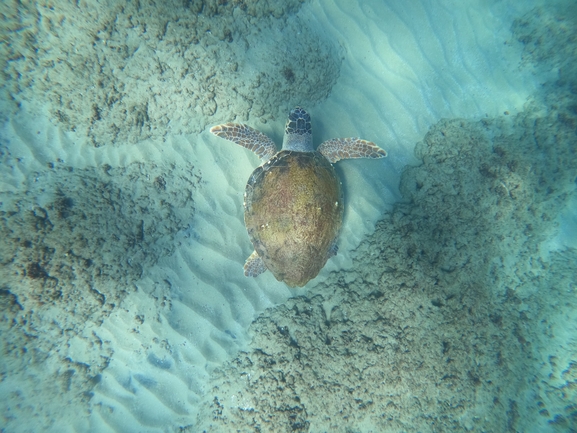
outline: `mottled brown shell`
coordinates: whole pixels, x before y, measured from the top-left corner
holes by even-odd
[[[253,172],[248,181],[245,194],[245,222],[247,230],[256,251],[267,267],[279,281],[283,281],[291,287],[303,286],[318,274],[334,251],[334,245],[342,224],[343,212],[343,199],[339,180],[333,167],[324,156],[317,152],[281,151]]]

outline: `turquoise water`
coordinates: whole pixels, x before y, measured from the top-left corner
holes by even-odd
[[[577,432],[577,343],[576,218],[577,128],[576,11],[572,2],[381,2],[176,2],[160,5],[60,1],[51,5],[6,3],[2,5],[2,125],[0,140],[0,263],[0,431],[156,432],[188,431],[433,432],[456,431]],[[242,276],[242,265],[253,250],[242,222],[244,183],[259,162],[251,153],[208,135],[209,126],[230,121],[248,123],[281,144],[286,113],[295,105],[304,105],[312,116],[315,145],[334,137],[359,136],[375,142],[390,153],[383,161],[341,161],[336,166],[345,190],[345,220],[337,254],[305,289],[290,290],[267,273],[251,280]]]

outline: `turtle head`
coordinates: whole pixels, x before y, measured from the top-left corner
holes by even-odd
[[[304,152],[313,152],[311,120],[310,116],[302,107],[296,107],[290,111],[288,119],[285,128],[282,150],[290,150]]]

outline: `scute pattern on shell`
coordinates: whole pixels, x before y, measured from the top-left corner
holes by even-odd
[[[343,200],[340,182],[332,165],[319,152],[305,152],[281,151],[266,163],[256,169],[250,177],[246,187],[245,208],[245,224],[255,249],[268,268],[279,281],[283,281],[291,287],[302,286],[317,275],[325,264],[342,225],[343,211]]]

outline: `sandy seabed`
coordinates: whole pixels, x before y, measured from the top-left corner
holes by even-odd
[[[386,10],[371,2],[322,8],[320,2],[235,2],[116,3],[112,2],[4,2],[1,11],[2,104],[0,219],[0,420],[4,431],[296,431],[381,432],[472,431],[577,432],[577,293],[574,227],[567,223],[575,213],[577,104],[576,29],[574,6],[536,7],[513,21],[505,47],[522,51],[518,69],[539,77],[539,84],[520,105],[503,112],[521,96],[499,92],[501,75],[484,84],[469,63],[454,73],[455,80],[437,72],[441,56],[419,58],[405,47],[395,52],[393,37],[387,53],[424,68],[408,70],[383,60],[386,44],[355,48],[355,41],[379,40],[374,18],[391,11],[401,17],[408,11],[392,1]],[[242,263],[251,250],[242,221],[242,189],[257,159],[238,148],[215,147],[206,127],[225,121],[244,121],[280,141],[285,114],[297,103],[311,108],[319,142],[335,133],[360,134],[389,150],[388,165],[338,163],[349,201],[338,255],[304,291],[292,292],[266,274],[254,280],[242,277]],[[357,40],[335,40],[314,25],[324,19],[345,36],[366,22]],[[469,110],[471,95],[495,100],[485,116],[483,102]],[[352,19],[350,27],[340,27],[334,16]],[[317,14],[315,19],[298,13],[309,6]],[[458,63],[446,50],[448,64]]]

